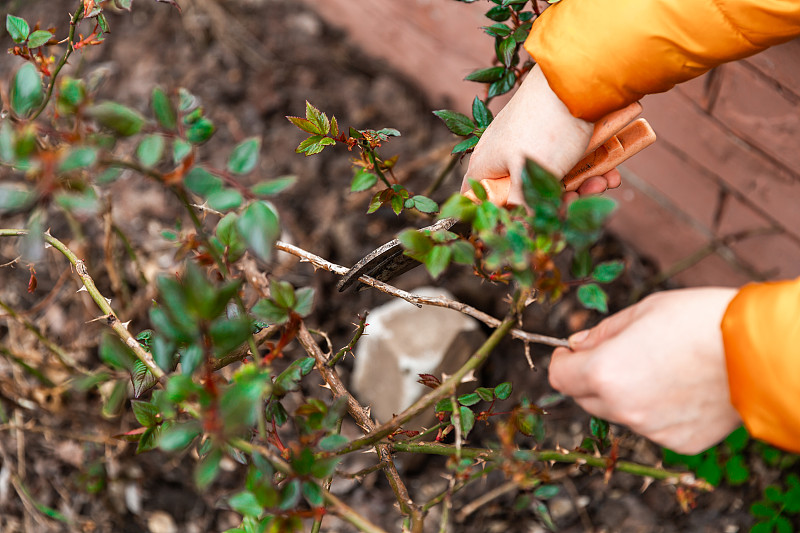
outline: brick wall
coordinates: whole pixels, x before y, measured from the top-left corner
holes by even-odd
[[[800,47],[800,41],[793,41],[748,59],[722,66],[669,92],[644,98],[644,114],[659,135],[659,142],[624,165],[624,186],[610,193],[621,205],[609,227],[641,253],[651,256],[667,276],[684,285],[739,285],[751,280],[800,277]],[[466,4],[449,0],[327,0],[310,4],[327,21],[346,30],[356,44],[406,74],[429,94],[434,105],[466,110],[480,86],[462,80],[466,74],[489,63],[492,57],[490,37],[483,35],[485,1]]]

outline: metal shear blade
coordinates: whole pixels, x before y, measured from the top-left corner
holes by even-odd
[[[383,281],[389,281],[421,264],[420,262],[404,254],[402,245],[398,239],[393,239],[367,255],[352,267],[339,282],[337,286],[340,292],[344,291],[356,282],[360,277],[365,275]],[[417,231],[426,231],[449,230],[459,221],[454,218],[445,218],[432,225],[422,228]],[[364,284],[356,285],[356,291],[365,288]]]

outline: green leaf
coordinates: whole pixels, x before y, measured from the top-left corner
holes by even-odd
[[[29,63],[25,63],[19,69],[14,77],[11,88],[11,106],[15,114],[21,117],[25,117],[32,111],[40,105],[43,99],[44,95],[41,76],[33,64]]]
[[[320,134],[325,135],[330,131],[330,122],[326,115],[307,101],[306,102],[306,119],[315,125]]]
[[[139,132],[145,123],[144,117],[136,111],[130,108],[114,102],[106,101],[91,107],[87,109],[87,115],[94,119],[102,126],[112,130],[123,136],[130,136]]]
[[[405,199],[398,194],[393,196],[389,203],[391,205],[395,215],[399,215],[405,205]]]
[[[8,121],[5,120],[0,123],[0,161],[8,163],[12,163],[15,159],[14,142],[14,133]]]
[[[437,203],[429,198],[421,195],[415,195],[412,199],[414,208],[421,212],[430,214],[438,212],[439,207]]]
[[[510,395],[512,391],[512,384],[509,382],[503,382],[494,388],[494,393],[497,398],[501,400],[507,399]]]
[[[593,231],[600,229],[607,218],[614,210],[616,206],[615,202],[608,198],[597,196],[592,197],[581,197],[570,204],[567,208],[567,222],[573,229],[584,232]]]
[[[235,348],[243,344],[250,337],[252,328],[250,319],[241,317],[230,319],[224,316],[212,322],[209,331],[209,335],[214,345],[214,355],[220,357],[228,353]]]
[[[486,12],[485,16],[493,21],[502,22],[509,19],[511,15],[509,8],[501,6],[495,6]]]
[[[234,189],[222,189],[213,192],[206,198],[208,206],[217,211],[227,211],[239,207],[243,200],[241,193]]]
[[[591,417],[589,426],[591,435],[603,442],[607,439],[609,433],[610,427],[609,422],[603,419],[595,417]]]
[[[54,37],[54,35],[52,32],[44,30],[38,30],[31,33],[28,38],[28,47],[32,49],[37,48],[44,45]]]
[[[259,159],[261,144],[261,139],[257,137],[251,137],[239,143],[234,149],[227,163],[227,167],[230,172],[241,175],[251,172],[255,167]]]
[[[460,404],[464,406],[471,406],[479,403],[482,399],[480,395],[476,392],[477,393],[470,393],[461,395],[457,399]]]
[[[137,359],[133,363],[133,368],[131,372],[131,376],[134,392],[134,397],[138,398],[139,397],[158,383],[158,379],[154,376],[143,362]]]
[[[741,452],[747,445],[749,441],[749,434],[744,426],[741,426],[735,430],[726,438],[724,442],[733,453]]]
[[[455,111],[447,110],[438,110],[433,112],[437,117],[441,119],[450,130],[457,135],[464,136],[471,134],[476,127],[475,123],[470,118],[463,114]]]
[[[320,440],[319,445],[320,449],[326,451],[333,451],[341,447],[347,443],[348,439],[342,435],[338,434],[333,434],[327,436]]]
[[[253,314],[271,324],[281,324],[289,320],[289,311],[285,308],[279,306],[269,299],[262,299],[253,306],[251,310]]]
[[[491,98],[507,93],[514,88],[517,80],[517,74],[512,70],[507,70],[501,79],[491,84],[489,88],[487,96]]]
[[[167,131],[174,131],[177,127],[177,112],[170,99],[163,89],[157,87],[152,90],[151,103],[155,117],[159,124]]]
[[[218,448],[213,449],[200,460],[195,467],[194,474],[195,484],[202,490],[208,487],[217,477],[220,471],[220,464],[223,456],[222,451]]]
[[[557,495],[560,491],[559,486],[555,485],[543,485],[535,489],[534,493],[534,497],[541,500],[546,500],[551,498]]]
[[[474,264],[475,260],[475,249],[473,245],[466,241],[460,240],[449,244],[452,252],[452,260],[457,263],[461,264],[470,265]]]
[[[264,196],[275,195],[285,190],[294,185],[297,181],[297,176],[283,176],[273,180],[261,182],[251,187],[252,192],[257,195]]]
[[[541,202],[546,202],[554,205],[559,206],[561,202],[562,188],[560,181],[554,176],[539,165],[534,160],[527,159],[522,172],[522,187],[526,203],[532,208]]]
[[[510,68],[512,65],[517,48],[518,45],[513,37],[509,37],[502,40],[496,47],[497,58],[505,67]]]
[[[186,132],[186,139],[193,144],[201,144],[208,140],[212,136],[215,131],[215,127],[212,121],[204,116],[195,121]]]
[[[749,511],[752,516],[758,518],[765,518],[770,519],[776,515],[776,510],[771,507],[760,502],[755,502],[757,503],[752,504]]]
[[[277,280],[270,282],[270,296],[279,306],[287,309],[291,309],[294,307],[296,300],[294,289],[290,283],[284,281]]]
[[[190,421],[185,423],[175,423],[162,431],[159,438],[159,446],[163,451],[171,452],[181,450],[189,446],[194,439],[202,433],[201,428],[198,422],[194,421]]]
[[[321,152],[326,146],[335,144],[335,140],[330,138],[319,135],[314,135],[301,142],[299,146],[295,149],[296,153],[304,153],[307,157]]]
[[[318,135],[323,133],[316,124],[305,118],[290,116],[285,116],[289,121],[303,131],[314,135]]]
[[[578,279],[588,277],[592,271],[592,258],[591,254],[587,248],[583,248],[576,251],[573,257],[571,267],[571,272],[574,277]]]
[[[356,172],[351,183],[351,192],[358,192],[367,190],[373,187],[378,181],[378,176],[371,172],[363,168],[359,168]]]
[[[216,230],[216,235],[219,240],[227,250],[227,256],[230,261],[234,262],[242,256],[246,249],[246,244],[239,234],[236,228],[236,221],[238,217],[235,213],[228,213],[218,222]]]
[[[413,229],[409,229],[400,233],[397,238],[412,257],[417,257],[428,253],[433,248],[433,243],[430,237],[422,232]]]
[[[202,348],[196,344],[192,344],[187,347],[180,350],[181,373],[186,376],[191,376],[198,367],[200,366],[204,359],[204,354]]]
[[[592,278],[601,283],[607,283],[616,279],[624,270],[624,262],[620,261],[608,261],[610,262],[599,263],[594,269],[592,273]],[[745,438],[747,437],[745,432]]]
[[[279,509],[286,511],[296,506],[299,501],[301,492],[301,480],[296,478],[295,478],[285,484],[281,493],[281,501],[279,505]]]
[[[242,491],[230,497],[228,502],[232,509],[245,516],[259,517],[262,514],[263,510],[256,497],[252,492],[246,491]]]
[[[8,14],[6,20],[6,28],[11,37],[16,43],[21,44],[29,37],[30,30],[29,24],[24,19]]]
[[[797,532],[795,528],[788,518],[784,516],[777,516],[774,520],[774,525],[776,533],[792,533]]]
[[[165,146],[165,140],[163,136],[159,134],[152,134],[143,138],[137,149],[137,157],[142,165],[146,168],[150,168],[156,165],[161,160]]]
[[[320,507],[324,505],[324,499],[321,487],[315,483],[310,481],[304,481],[302,485],[302,493],[307,502],[313,507]]]
[[[65,77],[60,82],[57,100],[57,108],[60,114],[66,114],[74,113],[80,104],[82,104],[86,97],[86,87],[84,82],[75,78]]]
[[[184,184],[187,189],[196,194],[205,197],[215,192],[222,190],[223,186],[223,181],[209,172],[205,168],[198,166],[194,166],[184,178]]]
[[[61,162],[59,166],[59,172],[65,173],[74,170],[93,166],[97,160],[98,152],[97,148],[91,147],[72,147],[65,157]]]
[[[453,407],[452,402],[449,398],[445,398],[438,401],[434,407],[434,412],[438,413],[443,412],[453,412]]]
[[[499,66],[495,67],[484,68],[474,71],[465,77],[465,80],[486,83],[496,82],[502,78],[505,71],[504,67]]]
[[[494,398],[494,391],[495,390],[483,387],[476,388],[476,392],[483,401],[491,402]]]
[[[462,141],[457,144],[453,149],[451,153],[454,154],[462,153],[474,147],[479,142],[479,137],[473,135]]]
[[[485,128],[493,121],[493,115],[484,102],[477,97],[473,101],[472,109],[473,117],[478,126],[478,127]]]
[[[425,258],[423,262],[431,276],[435,279],[446,269],[450,262],[452,255],[452,251],[450,247],[446,245],[435,245]]]
[[[482,28],[484,32],[491,36],[496,37],[504,37],[508,36],[512,32],[511,28],[507,25],[502,23],[498,23],[490,26],[486,26]]]
[[[725,475],[727,480],[730,485],[735,486],[740,485],[748,481],[750,474],[749,470],[742,455],[734,455],[725,462]]]
[[[134,415],[136,419],[142,426],[149,427],[157,424],[158,420],[159,411],[158,407],[148,402],[136,400],[131,400],[131,404]]]
[[[304,287],[295,291],[296,302],[294,305],[294,311],[302,317],[308,316],[312,310],[315,291],[312,287]]]
[[[597,285],[592,283],[578,287],[577,296],[582,305],[588,309],[594,309],[603,313],[608,313],[608,298],[606,293]]]
[[[179,164],[181,162],[192,152],[192,148],[191,144],[181,139],[175,139],[173,142],[173,160],[175,164]]]
[[[461,426],[462,432],[464,437],[467,437],[470,432],[474,427],[475,419],[474,413],[467,407],[461,406],[459,410],[461,422]]]
[[[99,354],[102,361],[114,368],[122,370],[131,370],[133,367],[133,363],[135,356],[130,348],[123,343],[119,338],[106,332],[101,339]]]

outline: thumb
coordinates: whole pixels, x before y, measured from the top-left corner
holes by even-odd
[[[628,308],[605,319],[591,329],[579,331],[570,336],[568,340],[570,349],[575,352],[591,350],[621,332],[631,321],[631,315],[635,310],[635,306]]]

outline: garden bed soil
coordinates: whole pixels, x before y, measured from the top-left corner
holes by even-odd
[[[209,163],[221,167],[234,143],[253,135],[263,138],[262,160],[248,183],[285,175],[297,175],[298,183],[275,199],[285,231],[282,238],[338,264],[350,265],[407,226],[421,226],[424,221],[396,216],[385,208],[365,218],[370,193],[349,194],[351,153],[333,149],[313,158],[293,153],[302,135],[283,116],[303,114],[306,101],[358,128],[396,127],[403,135],[382,147],[384,155],[399,154],[397,171],[409,188],[422,193],[445,166],[455,140],[432,114],[424,94],[392,70],[349,44],[346,35],[325,25],[309,7],[292,0],[181,0],[183,14],[165,3],[137,0],[132,13],[109,16],[112,31],[107,44],[74,56],[67,71],[106,76],[101,94],[147,112],[152,87],[185,87],[198,96],[219,130],[202,152]],[[106,437],[137,427],[132,415],[101,417],[102,399],[96,394],[43,386],[0,358],[0,403],[12,422],[29,424],[28,432],[0,427],[0,532],[35,531],[195,532],[220,531],[237,525],[237,515],[225,507],[225,498],[243,477],[242,467],[226,461],[226,470],[209,491],[198,493],[190,480],[195,459],[189,454],[169,456],[157,451],[135,456],[135,446]],[[747,530],[752,521],[746,509],[775,473],[756,471],[746,485],[697,495],[697,508],[686,514],[678,504],[673,487],[618,473],[605,482],[602,473],[557,467],[564,474],[558,494],[547,503],[560,532],[731,532]],[[89,368],[97,365],[96,342],[104,326],[90,321],[97,314],[90,302],[75,294],[75,282],[64,261],[51,256],[37,268],[40,288],[27,295],[28,269],[0,268],[0,298],[20,310],[30,309],[51,295],[30,317]],[[161,232],[187,222],[180,217],[181,208],[161,187],[140,176],[127,174],[109,188],[114,219],[142,253],[139,259],[147,273],[169,270],[175,250]],[[272,268],[297,286],[312,286],[317,290],[316,307],[308,327],[327,331],[335,347],[348,342],[357,314],[390,299],[377,291],[340,294],[336,290],[337,277],[281,255]],[[545,531],[527,494],[513,490],[459,519],[458,510],[505,481],[493,475],[456,495],[454,532],[468,533]],[[480,371],[479,383],[490,385],[512,380],[517,401],[523,393],[534,401],[552,393],[545,379],[549,349],[534,347],[535,370],[529,369],[520,343],[507,340]],[[482,283],[467,269],[453,268],[435,282],[420,268],[398,281],[403,289],[431,283],[447,288],[459,299],[496,316],[503,316],[507,287]],[[392,493],[382,475],[375,473],[360,481],[334,485],[335,492],[354,509],[391,531],[401,530]],[[525,329],[560,337],[597,322],[602,316],[582,309],[570,294],[559,303],[533,306],[525,318]],[[626,261],[625,276],[610,286],[611,309],[620,309],[655,273],[650,263],[610,235],[595,250],[596,257]],[[588,417],[567,398],[548,409],[546,445],[575,446],[588,431]],[[102,225],[83,219],[85,236],[81,241],[55,217],[52,233],[70,242],[104,290],[111,292],[100,256],[103,239]],[[444,460],[433,458],[400,464],[413,498],[429,496],[444,487]],[[30,364],[47,365],[46,375],[59,384],[67,377],[40,346],[11,321],[1,319],[0,343],[31,354]],[[63,31],[74,1],[11,1],[10,11]],[[621,457],[654,465],[661,460],[661,449],[616,427]],[[133,282],[130,299],[115,301],[135,332],[148,327],[146,310],[152,294]],[[440,202],[458,188],[464,166],[460,164],[433,196]],[[34,510],[34,501],[57,510],[72,521],[69,527]],[[479,426],[470,437],[469,445],[485,445],[494,439],[492,428]],[[345,532],[354,529],[332,516],[325,518],[322,531]],[[0,242],[0,264],[16,255],[10,241]],[[11,56],[0,58],[5,83],[17,62]],[[428,519],[426,531],[439,531],[436,509]],[[23,218],[3,217],[3,228],[23,224]],[[13,469],[29,495],[9,481]],[[307,385],[313,394],[324,395],[313,380]],[[292,346],[288,357],[300,356],[300,347]],[[346,380],[351,360],[340,367]]]

